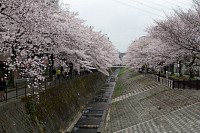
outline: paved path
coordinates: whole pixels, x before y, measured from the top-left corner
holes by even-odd
[[[152,80],[134,73],[133,71],[128,71],[119,77],[119,81],[116,83],[120,83],[123,88],[121,95],[117,97],[113,96],[112,102],[108,116],[108,124],[109,130],[106,130],[110,133],[172,133],[200,133],[200,91],[171,89],[165,86],[160,85]]]

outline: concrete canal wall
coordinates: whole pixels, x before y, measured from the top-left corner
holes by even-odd
[[[54,88],[49,89],[37,96],[33,98],[29,97],[8,102],[0,105],[0,133],[41,133],[39,132],[48,133],[58,133],[64,131],[65,129],[76,116],[85,106],[87,103],[94,95],[98,90],[102,88],[106,81],[106,77],[99,73],[95,73],[90,75],[66,81],[66,83],[60,85]]]

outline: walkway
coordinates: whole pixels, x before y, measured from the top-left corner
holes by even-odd
[[[164,86],[158,84],[152,80],[148,78],[138,74],[128,69],[126,72],[119,77],[118,86],[121,85],[122,89],[120,95],[118,94],[114,95],[113,97],[109,115],[107,120],[109,125],[107,131],[117,133],[178,133],[196,133],[200,132],[200,112],[197,110],[200,110],[200,92],[193,90],[183,90],[171,89]]]

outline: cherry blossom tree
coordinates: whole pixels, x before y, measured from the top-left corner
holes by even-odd
[[[155,21],[155,25],[154,25],[147,29],[150,37],[141,38],[134,42],[129,48],[127,54],[124,59],[129,65],[134,65],[153,64],[157,66],[161,65],[163,66],[168,65],[175,62],[184,63],[189,68],[195,66],[199,66],[200,52],[199,26],[200,14],[200,0],[193,0],[194,4],[192,8],[186,11],[180,10],[174,10],[174,15],[167,15],[165,20],[159,20]]]
[[[118,61],[118,54],[110,41],[100,32],[95,32],[89,27],[84,25],[84,20],[77,18],[78,13],[71,12],[67,9],[60,9],[48,4],[42,0],[2,0],[0,3],[0,15],[1,19],[0,26],[0,50],[2,54],[8,57],[6,64],[11,72],[23,68],[24,71],[20,74],[27,73],[32,77],[35,77],[35,83],[37,84],[39,80],[44,80],[44,73],[48,66],[48,60],[53,56],[55,59],[60,61],[59,64],[66,65],[70,62],[72,62],[78,71],[81,67],[88,69],[95,68],[107,75],[107,70],[114,62]]]
[[[175,10],[175,12],[173,16],[167,16],[167,19],[163,21],[156,21],[156,25],[149,29],[149,31],[150,35],[161,40],[171,47],[174,47],[181,50],[179,57],[181,57],[178,59],[185,63],[189,66],[195,65],[199,65],[200,53],[200,47],[199,43],[200,43],[199,35],[199,31],[200,23],[199,24],[200,16],[200,5],[198,0],[195,0],[193,7],[195,8],[190,9],[187,11],[179,10]],[[185,60],[185,56],[190,56],[191,60]]]
[[[171,47],[161,41],[161,40],[153,38],[154,37],[148,36],[144,36],[142,37],[141,37],[137,40],[133,41],[129,47],[127,53],[124,57],[123,59],[124,63],[131,66],[135,68],[140,68],[145,67],[145,69],[148,69],[150,66],[156,68],[156,69],[160,69],[162,67],[170,64],[175,62],[182,51],[179,50],[173,47]]]

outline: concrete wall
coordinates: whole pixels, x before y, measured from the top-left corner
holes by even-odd
[[[37,128],[30,118],[30,116],[26,113],[25,104],[20,100],[16,100],[11,102],[10,102],[6,104],[0,106],[0,133],[33,133],[37,132]]]
[[[89,100],[95,93],[98,90],[102,87],[106,80],[105,76],[99,73],[95,73],[88,76],[82,77],[68,81],[61,85],[50,89],[45,92],[40,94],[40,95],[33,98],[27,97],[20,100],[16,100],[12,102],[0,106],[0,133],[37,133],[41,132],[48,133],[58,133],[65,129],[76,116],[76,115],[86,104]]]

